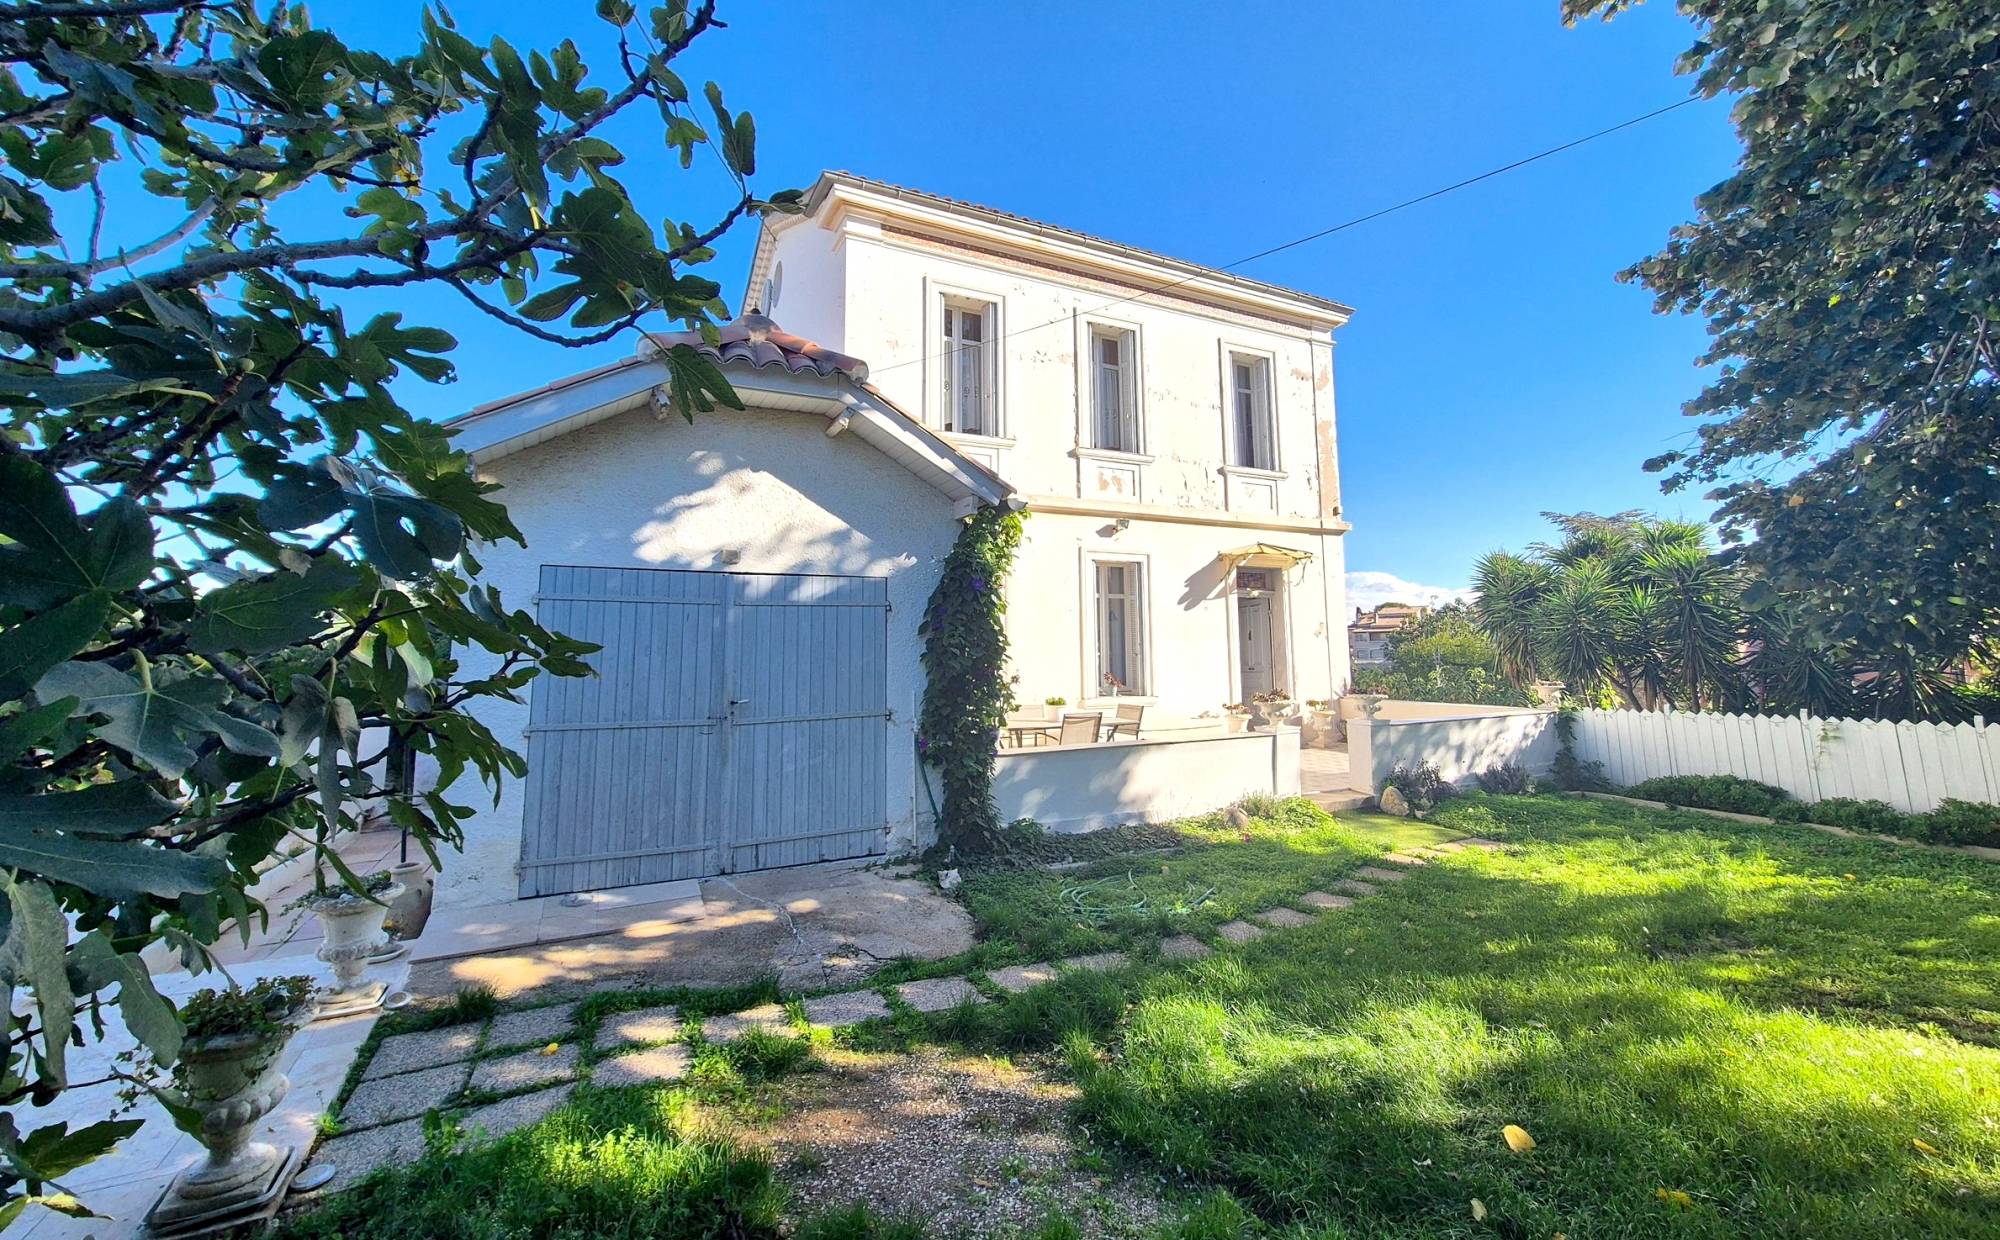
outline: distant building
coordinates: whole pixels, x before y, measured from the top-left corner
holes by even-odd
[[[1390,661],[1390,639],[1392,634],[1426,617],[1433,610],[1428,606],[1387,603],[1370,610],[1357,609],[1355,619],[1348,627],[1351,663],[1354,669],[1387,667]]]

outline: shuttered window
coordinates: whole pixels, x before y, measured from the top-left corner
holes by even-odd
[[[1141,451],[1137,406],[1137,373],[1133,332],[1094,328],[1091,335],[1091,367],[1093,423],[1093,446],[1105,450],[1136,453]]]
[[[1096,643],[1098,670],[1098,692],[1104,696],[1142,694],[1147,692],[1143,643],[1143,565],[1130,561],[1102,561],[1095,564]]]

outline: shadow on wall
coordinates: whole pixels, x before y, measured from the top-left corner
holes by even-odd
[[[1219,556],[1205,563],[1186,579],[1180,601],[1184,610],[1194,610],[1204,603],[1220,597],[1230,574],[1228,563]]]
[[[743,571],[812,572],[854,576],[888,576],[916,565],[917,557],[907,552],[889,552],[920,513],[911,512],[900,523],[873,505],[857,503],[846,487],[826,486],[808,495],[790,478],[752,465],[733,453],[699,448],[684,455],[691,472],[709,481],[703,489],[678,495],[654,507],[652,518],[630,533],[634,557],[647,564],[668,567],[737,568]],[[721,560],[724,548],[741,557],[734,563]]]

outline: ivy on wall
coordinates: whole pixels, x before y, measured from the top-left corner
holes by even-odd
[[[1022,535],[1021,514],[987,505],[965,519],[918,629],[925,642],[922,660],[927,677],[917,742],[923,761],[938,771],[943,791],[938,824],[939,844],[958,853],[990,853],[1000,846],[1001,830],[991,784],[998,736],[1011,696],[1003,671],[1008,648],[1004,624],[1005,602],[1002,590]]]

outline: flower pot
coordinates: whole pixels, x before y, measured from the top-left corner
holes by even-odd
[[[1246,714],[1230,712],[1225,717],[1227,731],[1231,734],[1240,734],[1246,732],[1250,724],[1250,716]]]
[[[1298,713],[1299,708],[1296,702],[1289,700],[1273,700],[1250,703],[1252,726],[1260,728],[1277,726]]]
[[[432,911],[436,876],[425,861],[410,861],[391,866],[389,872],[403,891],[390,902],[383,924],[388,938],[371,958],[377,964],[397,959],[409,953],[408,943],[419,937]]]
[[[310,1014],[309,1006],[273,1030],[188,1040],[178,1060],[181,1100],[201,1117],[195,1137],[208,1153],[200,1164],[179,1176],[147,1216],[149,1235],[170,1236],[254,1221],[275,1211],[299,1162],[299,1149],[250,1140],[258,1122],[278,1106],[289,1093],[289,1080],[278,1066],[286,1046]]]
[[[1308,739],[1315,748],[1329,748],[1339,740],[1336,712],[1330,708],[1313,708],[1310,712],[1311,731]]]
[[[368,1010],[381,1005],[387,986],[382,981],[362,981],[367,965],[384,943],[383,923],[391,905],[403,892],[401,884],[393,884],[370,899],[347,892],[314,897],[307,906],[319,917],[324,935],[316,956],[331,967],[335,984],[320,995],[316,1018],[324,1018]]]

